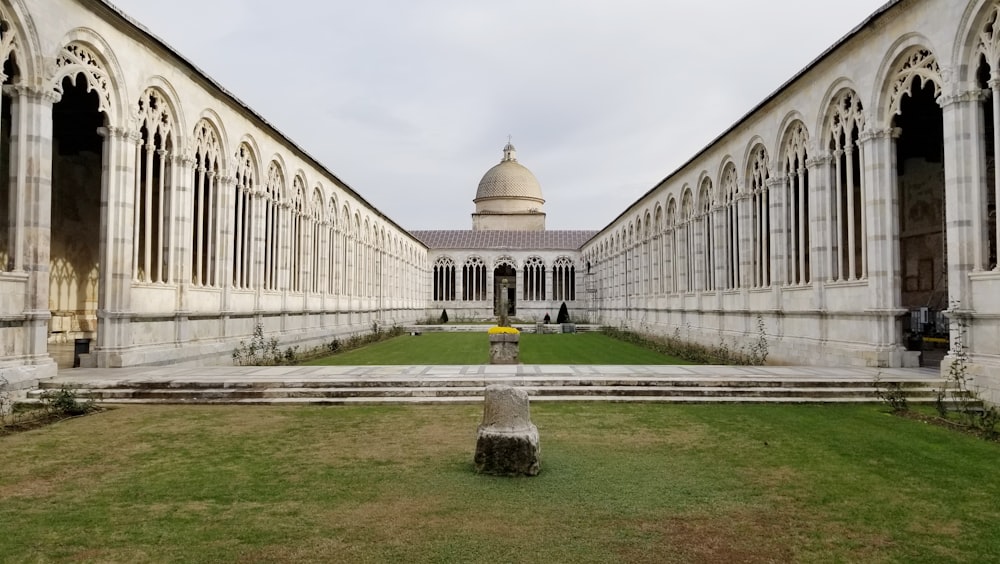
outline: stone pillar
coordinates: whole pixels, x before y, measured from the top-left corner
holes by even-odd
[[[806,160],[810,182],[809,213],[805,228],[810,230],[810,248],[805,250],[810,254],[809,279],[814,290],[813,304],[815,308],[822,311],[826,310],[825,283],[832,278],[832,228],[830,219],[833,213],[832,206],[830,163],[832,159],[828,154]]]
[[[477,473],[481,473],[502,476],[536,476],[540,470],[540,447],[537,427],[531,423],[529,398],[526,391],[503,385],[492,385],[486,387],[485,393],[483,419],[477,431],[477,441],[474,461]]]
[[[737,282],[740,287],[746,289],[754,286],[754,256],[755,252],[753,234],[754,225],[753,216],[753,199],[750,193],[743,191],[739,191],[736,196],[739,221],[739,230],[738,237],[740,249],[740,277]]]
[[[983,262],[984,248],[988,248],[984,235],[984,214],[986,199],[986,167],[984,162],[982,92],[977,89],[955,95],[939,98],[943,114],[945,185],[945,207],[948,285],[952,343],[951,355],[961,339],[959,329],[955,324],[967,318],[975,308],[969,273],[979,269]]]
[[[56,368],[47,351],[48,327],[51,316],[49,308],[50,252],[52,190],[53,106],[59,99],[59,95],[52,91],[21,86],[5,87],[6,92],[11,95],[10,201],[14,214],[10,240],[11,250],[11,270],[27,274],[23,334],[26,364],[45,365],[53,376]]]
[[[863,153],[866,216],[865,216],[868,247],[870,301],[868,311],[874,315],[868,340],[875,348],[876,356],[868,359],[869,366],[889,366],[898,365],[897,358],[902,351],[899,316],[904,312],[900,307],[900,288],[901,280],[898,235],[899,231],[898,186],[895,140],[900,134],[898,127],[878,130],[867,130],[860,135],[859,142]]]
[[[981,268],[985,247],[984,212],[987,199],[983,139],[983,116],[981,104],[984,97],[979,89],[954,96],[941,98],[944,134],[945,202],[948,273],[949,306],[967,310],[973,307],[970,283],[968,273]]]
[[[773,287],[791,283],[788,274],[789,251],[787,232],[788,228],[786,215],[787,197],[787,178],[780,176],[771,176],[766,182],[768,194],[768,200],[769,230],[766,234],[768,240],[765,244],[769,245],[771,251],[770,272],[770,282]]]
[[[100,256],[100,272],[97,346],[94,351],[98,367],[119,367],[123,365],[122,354],[132,343],[130,322],[131,318],[130,309],[134,223],[134,194],[136,146],[140,141],[139,133],[119,127],[108,127],[98,130],[104,139],[102,177]]]

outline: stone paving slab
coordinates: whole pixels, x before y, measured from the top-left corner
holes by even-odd
[[[81,386],[84,382],[89,387],[108,387],[126,382],[186,381],[197,380],[243,382],[266,381],[305,381],[354,379],[387,380],[403,377],[427,379],[458,377],[504,378],[519,377],[569,378],[622,377],[647,378],[652,377],[736,379],[746,378],[763,379],[813,378],[818,379],[872,381],[878,376],[884,379],[933,380],[942,378],[939,371],[926,369],[794,366],[764,366],[752,367],[696,365],[437,365],[433,366],[318,366],[242,367],[223,366],[215,367],[138,367],[107,369],[90,368],[65,370],[50,380],[54,383]]]

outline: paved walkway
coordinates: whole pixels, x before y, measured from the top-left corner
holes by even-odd
[[[226,382],[283,381],[291,382],[304,381],[386,380],[408,378],[423,380],[446,379],[461,377],[509,379],[514,378],[591,378],[604,376],[617,378],[740,379],[796,379],[873,381],[877,376],[884,379],[921,381],[941,379],[941,373],[935,369],[922,369],[798,366],[786,366],[636,365],[404,365],[400,366],[293,366],[259,367],[220,366],[212,367],[137,367],[110,369],[77,368],[63,371],[51,381],[73,387],[108,387],[132,383],[172,381]]]

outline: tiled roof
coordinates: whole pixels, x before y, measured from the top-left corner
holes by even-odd
[[[527,249],[550,250],[577,250],[598,231],[593,230],[507,231],[438,230],[429,231],[410,231],[410,233],[431,249]]]

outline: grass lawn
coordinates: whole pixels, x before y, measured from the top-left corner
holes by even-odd
[[[542,472],[537,478],[505,479],[474,475],[472,459],[481,406],[333,407],[129,406],[0,438],[3,465],[0,474],[0,560],[7,562],[333,562],[1000,562],[999,445],[887,414],[875,406],[534,404],[532,412],[542,440]]]
[[[478,333],[425,333],[419,336],[405,335],[357,349],[304,363],[310,365],[459,365],[486,364],[489,360],[489,346],[487,334]],[[690,364],[684,360],[660,354],[638,346],[611,338],[600,333],[556,334],[544,334],[522,333],[520,339],[521,362],[527,364]]]

